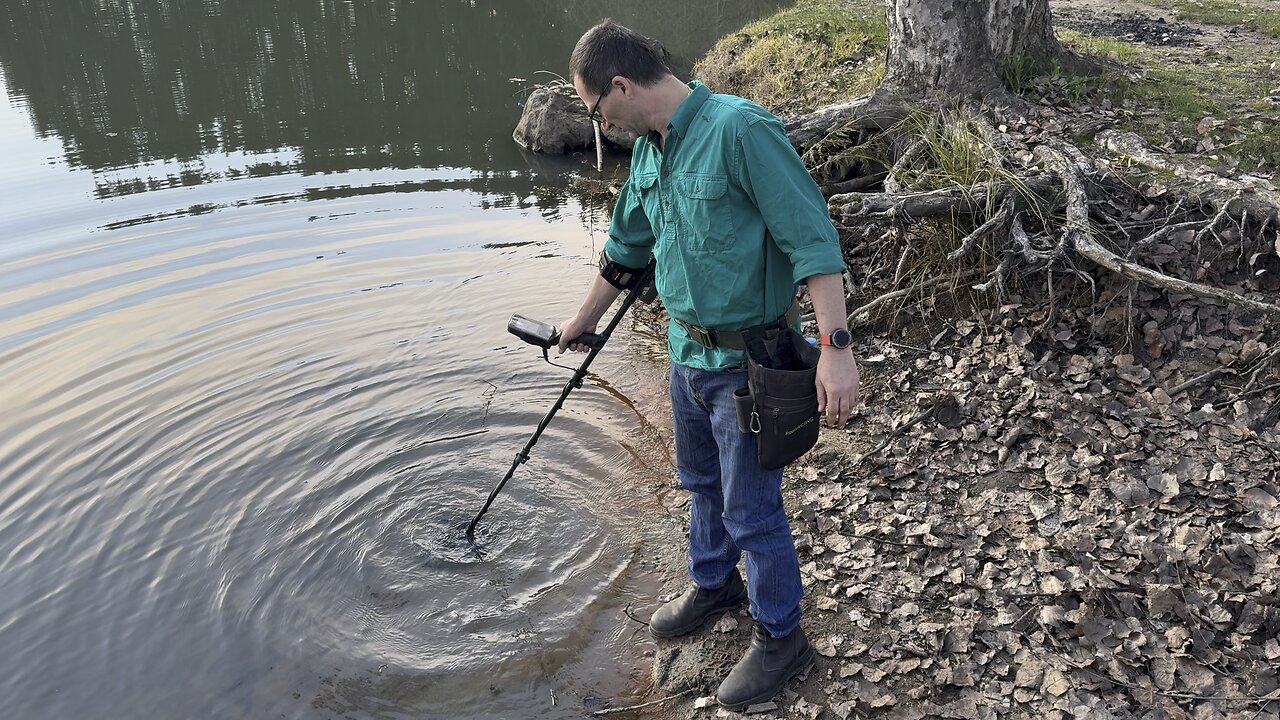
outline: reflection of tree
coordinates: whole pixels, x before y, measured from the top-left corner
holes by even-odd
[[[515,204],[533,196],[527,165],[511,137],[522,99],[509,79],[543,69],[562,72],[574,40],[586,26],[628,3],[587,3],[583,0],[318,0],[286,4],[254,0],[6,0],[0,7],[0,62],[12,93],[25,96],[37,133],[61,138],[69,163],[96,171],[100,198],[243,176],[390,168],[473,168],[478,171],[469,182],[479,192],[510,194]],[[649,33],[668,32],[671,49],[700,53],[720,34],[776,0],[700,5],[682,0],[657,0],[646,5],[646,17],[683,19],[642,28]],[[168,160],[183,164],[166,178],[106,177],[104,170]],[[202,156],[245,152],[249,166],[218,172],[199,167]],[[286,162],[254,156],[293,147]],[[523,178],[525,192],[513,187],[513,171]]]
[[[98,170],[166,158],[191,159],[210,152],[264,152],[287,146],[299,148],[301,170],[315,172],[374,167],[490,167],[493,138],[508,137],[515,117],[498,109],[516,107],[512,88],[506,81],[522,62],[511,42],[496,41],[503,33],[545,24],[530,5],[489,0],[416,3],[264,3],[257,0],[122,2],[115,0],[8,0],[0,10],[0,59],[14,91],[27,96],[38,132],[60,136],[72,163]],[[510,150],[501,158],[510,170],[519,158]],[[541,42],[570,43],[545,37],[555,29],[543,27]]]

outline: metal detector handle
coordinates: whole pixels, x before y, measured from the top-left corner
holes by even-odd
[[[582,344],[593,350],[602,349],[608,338],[600,334],[592,333],[583,333],[569,342],[569,345],[578,344]],[[552,345],[558,345],[560,338],[560,334],[556,333]]]

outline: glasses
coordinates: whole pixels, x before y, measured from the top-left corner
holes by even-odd
[[[598,124],[602,124],[605,120],[600,114],[598,110],[600,103],[603,99],[611,90],[611,86],[607,86],[605,90],[600,94],[590,110],[589,115],[590,120]]]

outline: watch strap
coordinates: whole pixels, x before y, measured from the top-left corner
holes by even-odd
[[[834,347],[838,349],[846,349],[852,346],[852,337],[848,330],[844,328],[839,328],[828,333],[824,332],[819,334],[819,344],[823,347]],[[842,345],[837,345],[832,336],[838,333],[843,333],[847,341]]]

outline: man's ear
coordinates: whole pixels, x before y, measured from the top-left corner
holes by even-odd
[[[615,75],[611,80],[611,86],[619,90],[625,95],[630,95],[633,91],[633,85],[629,79],[620,75]]]

